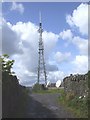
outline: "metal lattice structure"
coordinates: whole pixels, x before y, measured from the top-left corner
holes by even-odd
[[[42,34],[43,32],[41,18],[41,12],[39,18],[40,16],[39,30],[38,29],[39,34],[39,50],[38,54],[39,52],[38,66],[38,84],[41,80],[45,80],[45,85],[47,85],[47,81],[46,70],[44,56],[44,46],[42,38]]]

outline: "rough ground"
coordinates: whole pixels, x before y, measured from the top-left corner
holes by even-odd
[[[58,105],[57,99],[60,95],[59,93],[55,94],[50,94],[52,93],[48,94],[50,93],[44,94],[37,94],[33,93],[35,94],[30,94],[30,99],[29,97],[28,102],[27,113],[26,118],[74,118],[74,115],[68,111],[62,106]]]

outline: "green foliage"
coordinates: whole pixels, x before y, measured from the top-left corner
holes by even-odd
[[[83,118],[87,118],[88,116],[88,114],[90,111],[87,110],[90,110],[90,97],[89,93],[88,86],[90,87],[90,71],[87,71],[89,72],[85,75],[88,75],[88,80],[85,81],[84,79],[83,83],[83,87],[86,88],[87,88],[87,92],[85,98],[83,95],[80,99],[79,97],[76,93],[76,96],[73,92],[73,91],[65,93],[66,92],[62,92],[61,96],[58,98],[59,103],[64,105],[65,107],[66,105],[66,108],[72,111],[76,116],[77,117]]]
[[[8,55],[6,54],[2,55],[4,56],[0,56],[0,63],[2,66],[2,70],[0,71],[5,72],[9,72],[7,73],[12,74],[11,69],[14,63],[14,60],[10,60]]]
[[[62,93],[63,91],[63,89],[59,89],[55,88],[55,89],[43,87],[43,86],[37,83],[36,83],[33,88],[32,92],[35,93],[45,94],[48,93],[54,93],[52,94],[57,93]]]
[[[87,117],[88,115],[88,103],[87,98],[84,98],[80,99],[77,97],[74,98],[74,99],[69,102],[68,106],[74,109],[74,110],[78,116],[83,117]],[[77,110],[78,108],[78,112],[76,112]]]
[[[40,92],[38,91],[43,90],[41,85],[37,83],[33,86],[33,92]]]
[[[13,75],[12,76],[13,72],[11,72],[11,69],[13,65],[14,61],[15,60],[10,60],[8,55],[4,54],[6,55],[0,56],[0,62],[2,65],[2,70],[1,68],[2,74],[2,117],[5,118],[14,118],[23,117],[24,113],[25,115],[26,110],[26,106],[28,97],[28,93],[26,87],[24,87],[20,85],[19,84],[17,77],[18,76]]]
[[[66,96],[66,94],[63,88],[61,92],[60,91],[61,96],[60,94],[58,101],[59,99],[59,103],[65,104]]]
[[[9,55],[5,54],[3,54],[3,57],[8,58],[9,58]]]
[[[82,117],[80,118],[87,117],[88,117],[88,97],[79,98],[79,96],[74,96],[73,92],[71,93],[64,94],[66,93],[64,92],[62,92],[62,93],[58,100],[60,104],[62,104],[67,107],[67,109],[71,110],[76,116],[77,117]]]

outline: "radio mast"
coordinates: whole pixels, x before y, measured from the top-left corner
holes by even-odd
[[[39,12],[39,27],[38,31],[39,35],[39,50],[38,55],[39,53],[38,66],[38,85],[41,79],[43,80],[44,78],[45,82],[45,85],[47,85],[47,79],[46,70],[44,56],[44,46],[42,38],[43,29],[42,28],[42,23],[41,16],[41,12]]]

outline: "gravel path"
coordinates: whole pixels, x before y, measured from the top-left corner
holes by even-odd
[[[47,93],[49,94],[30,94],[30,99],[28,101],[28,105],[26,118],[75,118],[72,113],[71,113],[61,106],[59,105],[58,104],[57,99],[59,95],[60,97],[60,94],[59,93],[55,94]]]

